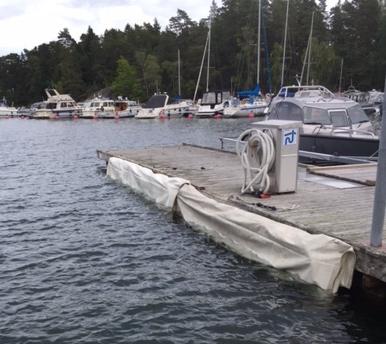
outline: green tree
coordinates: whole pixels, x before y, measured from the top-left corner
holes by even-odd
[[[161,69],[156,56],[148,54],[145,60],[144,67],[144,83],[145,81],[146,93],[148,97],[150,91],[159,91],[159,89],[161,78]]]
[[[194,26],[194,22],[191,19],[186,12],[180,9],[177,9],[177,15],[169,19],[169,26],[168,26],[170,30],[171,31],[177,35],[179,35],[188,30],[192,27]]]
[[[116,76],[112,84],[112,91],[115,96],[127,96],[135,99],[141,97],[140,91],[138,85],[136,73],[134,67],[129,64],[127,60],[122,57],[117,60]]]

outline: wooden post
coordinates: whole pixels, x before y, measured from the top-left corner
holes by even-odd
[[[378,247],[382,246],[382,242],[384,221],[386,204],[386,126],[386,116],[382,116],[380,137],[379,138],[378,163],[377,170],[375,192],[373,211],[371,234],[370,242],[371,246]],[[386,97],[384,97],[383,108],[386,108]],[[385,78],[385,94],[386,92],[386,76]]]

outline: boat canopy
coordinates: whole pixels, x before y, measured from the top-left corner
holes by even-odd
[[[203,94],[201,102],[201,105],[213,105],[220,104],[224,101],[228,99],[230,99],[230,92],[224,91],[226,92],[220,91],[213,91],[211,92],[207,92]]]
[[[146,108],[160,108],[164,107],[167,103],[168,100],[168,96],[166,95],[154,95],[141,107]]]
[[[249,90],[245,90],[237,92],[237,96],[241,99],[247,98],[256,97],[260,95],[260,88],[259,84],[256,84],[255,88]]]
[[[368,122],[370,120],[360,105],[350,101],[349,102],[323,103],[309,103],[303,104],[293,99],[287,99],[275,104],[269,116],[270,119],[291,120],[301,121],[306,124],[332,125],[336,127],[343,127],[350,126],[350,124],[355,124]]]

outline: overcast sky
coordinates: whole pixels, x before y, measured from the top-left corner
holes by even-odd
[[[191,19],[197,21],[208,15],[211,0],[188,0],[184,1],[178,0],[116,0],[0,0],[0,56],[13,52],[20,53],[24,48],[31,49],[36,46],[56,39],[59,32],[64,28],[68,28],[73,38],[78,41],[81,34],[87,31],[88,26],[91,26],[96,34],[101,35],[108,28],[124,29],[127,23],[132,25],[147,22],[153,23],[155,17],[163,28],[167,25],[170,17],[175,16],[178,8],[187,12]],[[221,7],[221,0],[216,0],[217,4]],[[328,2],[336,2],[333,0],[328,0]]]

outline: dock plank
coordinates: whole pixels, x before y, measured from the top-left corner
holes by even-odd
[[[376,164],[348,166],[315,168],[308,169],[299,167],[297,192],[288,194],[274,195],[268,199],[259,199],[250,195],[240,195],[240,190],[243,179],[243,172],[238,157],[234,154],[222,151],[187,145],[163,147],[152,147],[144,149],[137,149],[106,151],[98,151],[98,157],[106,161],[112,156],[121,158],[149,168],[155,172],[186,179],[207,195],[213,198],[239,207],[316,234],[322,233],[342,240],[352,245],[356,251],[357,257],[356,270],[386,282],[386,250],[381,248],[374,248],[369,246],[374,194],[374,187],[369,181],[375,180]],[[325,183],[332,178],[354,182],[352,187],[343,188],[334,187]],[[259,203],[269,207],[253,206],[252,203]],[[386,230],[384,230],[384,239],[386,239]],[[321,178],[314,178],[316,173]]]

